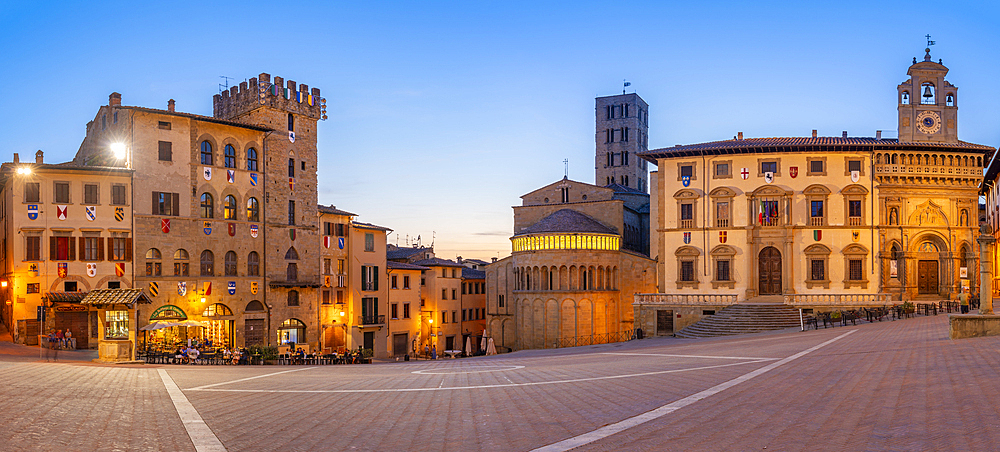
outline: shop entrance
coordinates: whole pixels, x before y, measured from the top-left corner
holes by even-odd
[[[405,333],[393,334],[393,356],[400,356],[406,354],[407,350],[408,334]]]
[[[922,260],[918,262],[918,293],[923,294],[938,294],[938,261],[930,260]]]
[[[782,293],[782,262],[780,253],[776,248],[768,246],[764,248],[759,254],[759,295],[778,295]]]
[[[77,349],[87,349],[89,346],[88,335],[88,321],[89,317],[87,311],[61,311],[57,308],[55,319],[55,329],[59,329],[72,332],[72,336],[76,341],[76,345]]]
[[[265,335],[265,319],[245,319],[244,324],[244,334],[243,332],[245,346],[258,345],[264,345]]]

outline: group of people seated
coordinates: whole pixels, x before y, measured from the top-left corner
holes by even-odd
[[[250,357],[248,351],[244,348],[233,347],[232,349],[228,348],[222,348],[215,351],[211,356],[214,359],[220,359],[223,364],[230,364],[234,365],[243,364],[248,364]],[[181,364],[195,364],[202,356],[203,352],[196,346],[192,344],[191,348],[187,346],[182,346],[175,351],[174,363]]]

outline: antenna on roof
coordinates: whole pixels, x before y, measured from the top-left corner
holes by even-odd
[[[435,242],[436,236],[436,231],[432,231],[432,240],[431,247],[433,248]]]
[[[568,179],[568,162],[569,162],[568,158],[563,160],[564,166],[564,179]]]
[[[219,76],[219,77],[224,79],[224,82],[219,84],[219,87],[220,93],[229,89],[229,80],[235,80],[235,78],[226,76]]]

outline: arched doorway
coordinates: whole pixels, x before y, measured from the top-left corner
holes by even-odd
[[[234,345],[233,336],[233,313],[226,305],[219,303],[215,303],[208,306],[201,315],[208,320],[208,326],[204,331],[204,339],[211,341],[213,346],[229,348]]]
[[[940,273],[938,260],[940,251],[936,244],[929,240],[919,243],[916,254],[918,258],[917,267],[917,276],[918,294],[937,294],[939,291],[939,279]]]
[[[778,295],[782,293],[782,270],[781,253],[775,248],[770,246],[763,248],[759,254],[759,295]]]
[[[300,320],[292,318],[284,321],[278,328],[278,344],[297,343],[301,343],[306,342],[306,325]]]

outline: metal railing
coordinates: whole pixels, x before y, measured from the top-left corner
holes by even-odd
[[[635,338],[635,329],[629,329],[624,331],[566,338],[562,338],[554,342],[554,348],[570,347],[623,342],[631,340]]]
[[[367,316],[359,316],[359,325],[368,325],[385,324],[385,315],[369,315]]]
[[[651,294],[634,294],[634,304],[653,304],[676,305],[687,305],[726,306],[737,303],[737,295],[733,294],[676,294],[655,293]]]

